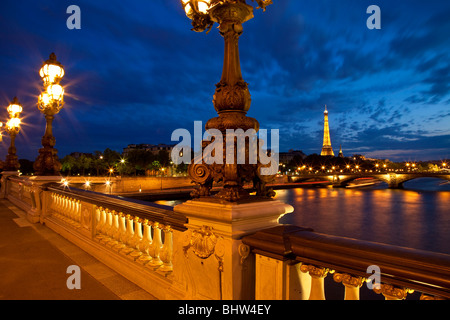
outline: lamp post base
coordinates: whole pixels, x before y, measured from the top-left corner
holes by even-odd
[[[16,155],[7,154],[4,169],[6,171],[15,171],[19,170],[20,166],[20,164],[18,161],[18,156]]]
[[[59,176],[62,166],[57,156],[57,150],[53,148],[47,147],[39,149],[39,155],[35,161],[33,166],[36,175],[41,176]]]
[[[180,266],[174,269],[173,277],[175,286],[182,288],[188,288],[186,295],[181,299],[188,299],[239,300],[252,298],[254,287],[252,269],[254,271],[253,258],[247,259],[249,248],[241,243],[242,237],[261,230],[279,225],[278,221],[283,215],[293,212],[293,207],[276,200],[265,200],[236,203],[223,201],[213,198],[202,198],[195,200],[190,200],[173,208],[175,212],[183,214],[188,218],[187,229],[174,243],[174,265]]]

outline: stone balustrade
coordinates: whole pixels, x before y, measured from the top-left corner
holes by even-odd
[[[173,233],[170,226],[161,224],[156,221],[152,221],[113,210],[101,207],[95,208],[96,233],[95,240],[119,253],[125,255],[131,259],[151,269],[167,273],[173,270],[172,258],[173,250]]]
[[[42,187],[42,222],[49,227],[123,275],[160,299],[173,298],[173,294],[168,290],[173,284],[173,247],[174,237],[179,237],[185,230],[186,217],[173,212],[173,207],[160,206],[135,200],[122,198],[74,188],[66,188],[55,183]]]
[[[410,293],[421,292],[420,299],[429,300],[450,299],[450,255],[430,252],[316,233],[312,230],[293,226],[280,226],[260,231],[243,238],[243,242],[255,256],[256,262],[256,299],[299,299],[322,300],[326,298],[326,277],[331,275],[335,283],[341,283],[345,288],[343,299],[348,300],[360,300],[360,289],[365,285],[376,294],[382,294],[386,300],[404,300]]]
[[[278,224],[277,219],[284,214],[291,212],[292,208],[278,201],[260,201],[238,204],[225,203],[211,199],[188,201],[174,208],[80,189],[65,187],[50,178],[29,178],[14,175],[2,177],[1,194],[27,213],[27,218],[32,222],[39,222],[47,226],[141,287],[160,299],[255,299],[318,300],[325,299],[336,286],[342,289],[342,299],[358,301],[365,286],[372,285],[369,294],[382,294],[386,299],[401,300],[411,297],[427,300],[450,298],[450,255],[441,254],[321,234],[305,228]]]
[[[114,253],[125,257],[134,263],[145,268],[162,274],[167,277],[173,270],[173,235],[174,231],[169,218],[175,216],[171,207],[154,206],[137,202],[131,203],[131,199],[123,200],[113,196],[100,195],[92,192],[74,189],[70,190],[55,186],[47,187],[48,199],[45,222],[54,229],[60,231],[64,228],[74,229],[69,232],[80,231],[79,237],[85,236],[110,251],[106,254]],[[184,230],[183,217],[177,215],[172,221],[178,230]]]

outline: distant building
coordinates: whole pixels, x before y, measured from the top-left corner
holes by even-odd
[[[338,157],[343,158],[344,158],[343,151],[342,152],[342,147],[340,144],[340,148],[339,152]]]
[[[170,154],[175,146],[176,145],[157,144],[159,145],[147,144],[130,144],[125,148],[123,150],[123,157],[127,157],[129,152],[135,150],[143,150],[151,152],[155,155],[157,155],[161,150],[166,151]]]
[[[321,156],[334,156],[334,153],[332,148],[331,143],[329,128],[328,117],[328,113],[326,105],[325,104],[324,119],[324,125],[323,144],[322,150],[321,152]]]
[[[299,157],[303,160],[306,156],[302,151],[298,150],[292,150],[292,149],[287,152],[280,152],[279,155],[279,163],[282,163],[286,164],[292,161],[295,157]]]

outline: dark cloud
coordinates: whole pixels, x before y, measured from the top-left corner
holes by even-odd
[[[382,14],[382,30],[367,30],[366,25],[368,1],[288,0],[276,2],[264,12],[255,9],[255,18],[246,23],[240,42],[242,72],[252,94],[252,105],[248,115],[258,119],[262,128],[280,129],[281,150],[301,149],[308,153],[320,152],[322,141],[322,124],[324,104],[329,107],[332,142],[335,147],[341,144],[346,152],[364,151],[384,157],[407,157],[421,148],[435,151],[422,153],[419,157],[436,157],[450,148],[448,137],[449,82],[450,66],[449,62],[450,5],[440,0],[420,1],[378,1]],[[131,143],[169,143],[171,132],[180,127],[192,130],[194,120],[206,121],[216,115],[212,103],[212,96],[222,71],[223,53],[223,39],[214,27],[209,34],[192,32],[189,19],[185,16],[178,1],[157,0],[147,1],[77,1],[82,13],[82,30],[66,29],[66,7],[74,3],[67,1],[27,1],[18,2],[4,1],[0,4],[0,40],[4,44],[0,53],[0,101],[5,107],[16,94],[24,106],[24,126],[17,139],[18,155],[33,160],[37,155],[45,122],[35,105],[42,85],[37,70],[53,50],[65,67],[66,106],[56,117],[54,130],[60,156],[75,151],[91,152],[108,148],[119,150]],[[9,140],[5,137],[0,155],[4,158]],[[4,120],[7,111],[0,111],[0,115]]]

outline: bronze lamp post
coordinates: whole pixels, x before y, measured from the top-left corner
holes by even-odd
[[[18,160],[18,156],[16,155],[15,138],[18,133],[19,133],[21,120],[19,118],[22,111],[22,107],[17,98],[18,97],[14,97],[13,101],[9,105],[7,110],[9,114],[9,119],[6,124],[5,131],[10,135],[11,139],[10,146],[8,149],[8,155],[6,156],[6,160],[4,170],[7,171],[17,171],[20,167]]]
[[[253,7],[247,4],[245,0],[180,0],[187,15],[192,21],[193,30],[197,32],[209,31],[215,22],[219,24],[218,30],[225,40],[225,48],[223,68],[221,80],[216,86],[213,102],[218,117],[209,120],[205,125],[205,129],[218,129],[226,141],[227,129],[235,130],[240,129],[244,131],[252,129],[256,132],[260,129],[258,120],[245,116],[251,105],[251,97],[247,84],[242,77],[239,57],[238,40],[243,31],[242,24],[253,18]],[[199,187],[197,191],[191,194],[195,197],[209,197],[213,182],[223,183],[223,187],[215,197],[229,202],[247,201],[262,197],[267,199],[274,196],[274,192],[266,188],[266,183],[273,179],[273,176],[262,176],[259,170],[263,166],[258,159],[257,164],[251,163],[247,158],[245,163],[238,163],[235,151],[234,162],[226,161],[226,156],[224,151],[224,162],[208,164],[200,157],[195,158],[191,163],[188,170],[190,177]],[[246,183],[253,183],[257,197],[250,197],[248,193],[242,186]],[[272,0],[256,0],[260,8],[265,9],[267,5],[271,4]],[[203,150],[212,142],[203,140],[202,145]],[[246,144],[244,153],[248,156],[250,147]]]
[[[34,163],[34,169],[37,175],[46,176],[50,176],[59,175],[62,166],[57,157],[57,150],[54,148],[56,140],[52,132],[52,124],[54,117],[62,108],[64,104],[63,95],[64,97],[64,90],[59,83],[64,75],[64,67],[56,60],[56,56],[53,52],[47,61],[45,61],[39,72],[44,84],[44,89],[39,97],[37,107],[44,114],[46,121],[46,126],[45,133],[41,141],[43,148],[39,149],[39,155]]]

